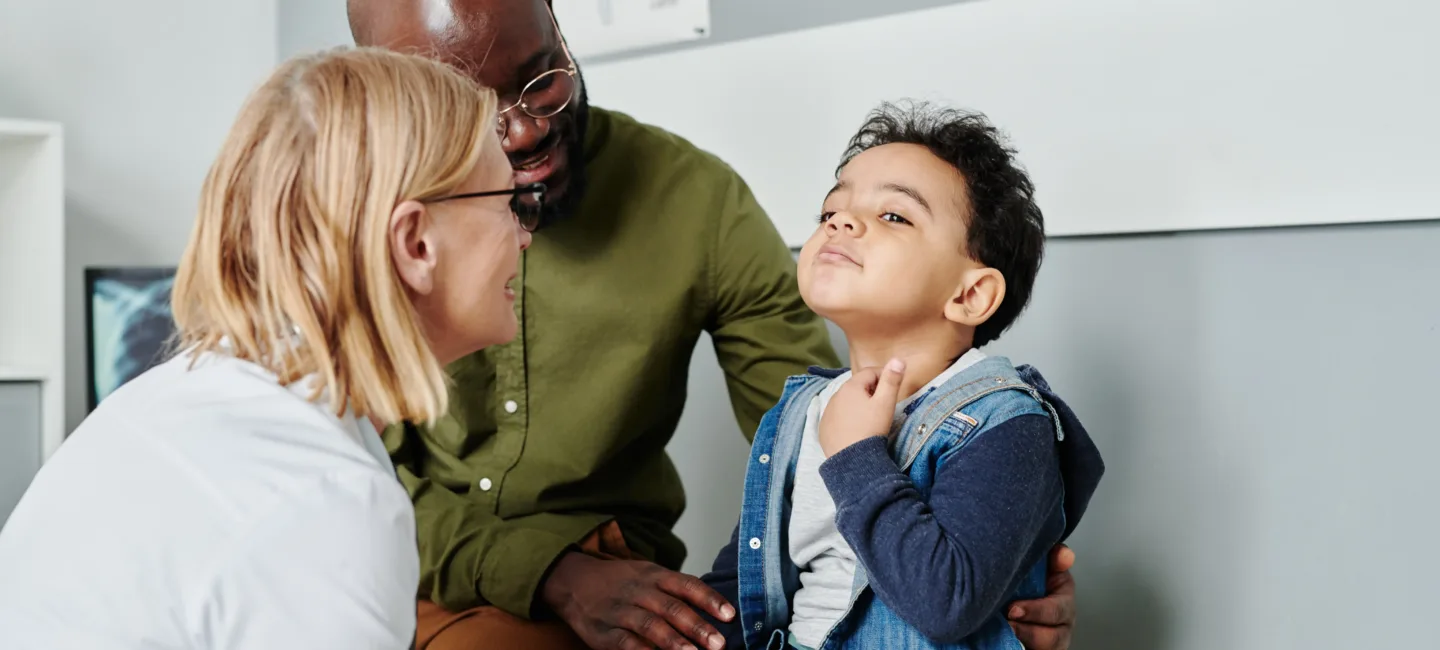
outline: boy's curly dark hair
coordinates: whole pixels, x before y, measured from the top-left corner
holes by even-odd
[[[973,344],[977,348],[996,339],[1016,320],[1028,303],[1043,256],[1045,238],[1043,216],[1034,199],[1034,185],[1014,157],[1015,151],[983,114],[951,108],[941,108],[922,102],[900,105],[887,102],[871,112],[857,134],[850,141],[835,174],[860,153],[877,146],[899,143],[922,145],[935,155],[956,168],[965,180],[969,199],[966,250],[972,258],[1001,272],[1007,289],[1001,304],[991,318],[976,328]]]

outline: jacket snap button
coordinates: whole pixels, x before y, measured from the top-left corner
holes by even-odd
[[[768,454],[762,454],[758,459],[761,464],[768,464],[770,457]]]
[[[761,540],[758,538],[752,538],[749,542],[750,547],[753,549],[759,549],[761,546]]]
[[[763,629],[763,623],[761,622],[756,622],[754,625],[754,630],[759,631]]]

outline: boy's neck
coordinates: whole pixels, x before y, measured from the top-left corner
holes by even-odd
[[[968,336],[963,339],[954,335],[953,331],[946,327],[947,331],[901,336],[888,335],[874,336],[846,333],[849,346],[851,367],[856,369],[867,368],[881,369],[891,358],[899,358],[907,364],[898,399],[908,398],[948,368],[970,348]]]

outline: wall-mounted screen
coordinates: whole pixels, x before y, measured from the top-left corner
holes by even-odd
[[[174,330],[170,298],[175,268],[89,268],[85,270],[88,400],[90,409],[123,384],[165,359]]]

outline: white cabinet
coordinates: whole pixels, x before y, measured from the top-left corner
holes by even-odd
[[[45,459],[62,443],[65,433],[65,358],[64,339],[65,245],[62,129],[58,124],[0,119],[0,382],[13,385],[28,384],[39,389],[39,439],[35,443]],[[17,437],[34,437],[35,430],[0,416],[0,455],[8,455],[7,450],[24,448],[33,441],[16,441]]]

